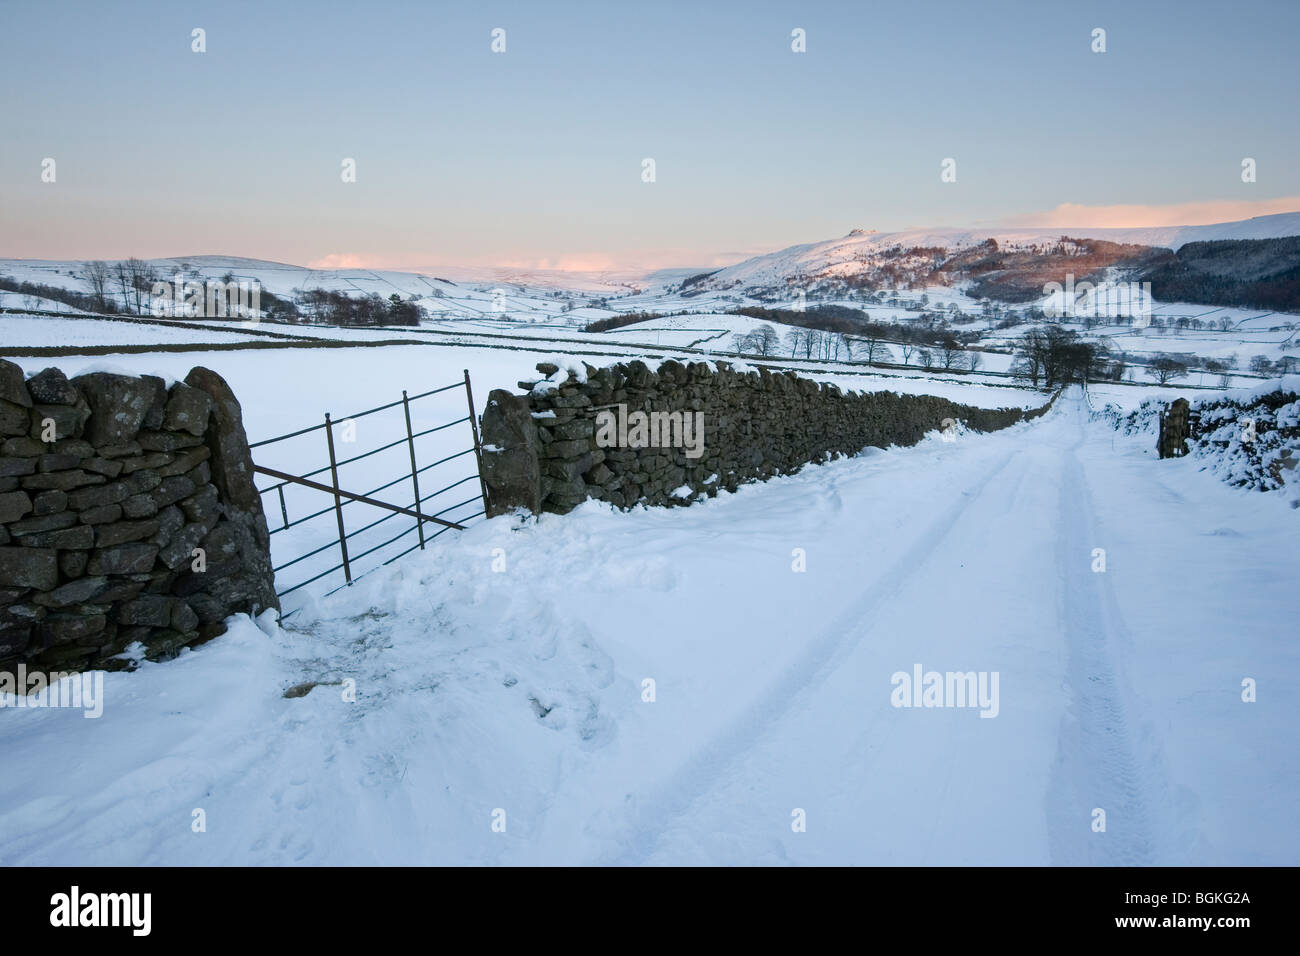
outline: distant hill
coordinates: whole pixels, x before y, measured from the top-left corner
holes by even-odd
[[[1156,297],[1252,306],[1261,301],[1289,303],[1271,308],[1300,308],[1284,277],[1288,267],[1300,266],[1293,239],[1300,236],[1299,212],[1200,226],[1109,229],[1075,228],[1064,229],[920,230],[880,233],[857,229],[838,239],[793,246],[718,270],[688,277],[673,288],[684,296],[731,290],[756,297],[787,298],[796,288],[811,297],[832,296],[852,290],[919,288],[936,285],[959,287],[973,296],[1023,303],[1041,298],[1043,285],[1074,275],[1075,281],[1122,280],[1159,276],[1168,294],[1152,289]],[[1219,280],[1215,294],[1240,301],[1213,300],[1171,291],[1202,284],[1207,252],[1180,257],[1180,250],[1222,243],[1259,243],[1247,258],[1268,273]],[[1226,259],[1246,253],[1216,253],[1218,263],[1226,268]],[[1234,258],[1234,268],[1245,263]]]
[[[656,297],[666,295],[677,309],[721,293],[743,295],[762,305],[779,305],[801,291],[809,299],[834,298],[850,292],[950,287],[976,297],[1011,303],[1039,302],[1048,282],[1149,281],[1156,299],[1300,312],[1300,211],[1200,226],[1111,229],[931,229],[881,233],[856,229],[841,238],[793,246],[722,268],[579,273],[511,268],[446,269],[437,274],[357,268],[320,269],[232,256],[199,255],[150,261],[158,275],[257,280],[266,292],[290,301],[313,290],[419,299],[426,314],[456,316],[494,315],[499,308],[541,319],[584,305],[605,310],[612,300],[645,292],[634,308],[640,311],[663,311]],[[0,287],[16,294],[53,295],[61,288],[70,292],[61,299],[72,308],[91,308],[84,261],[0,260]]]

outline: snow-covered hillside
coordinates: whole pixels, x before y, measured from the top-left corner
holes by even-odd
[[[750,288],[779,287],[792,278],[816,275],[854,274],[863,260],[891,248],[936,247],[955,251],[975,246],[992,238],[1002,247],[1025,247],[1049,245],[1063,236],[1100,239],[1116,243],[1162,247],[1176,250],[1188,242],[1227,239],[1275,238],[1300,235],[1300,212],[1263,216],[1237,222],[1192,226],[1126,228],[1063,227],[1050,228],[922,229],[888,232],[854,230],[844,237],[792,246],[769,254],[758,256],[719,270],[706,281],[709,288]]]
[[[288,300],[312,290],[339,291],[355,297],[374,293],[385,299],[394,294],[417,302],[425,316],[451,318],[511,317],[518,321],[547,321],[559,318],[578,325],[613,313],[600,309],[567,315],[592,302],[614,295],[628,295],[640,287],[620,277],[486,270],[451,270],[460,280],[425,273],[357,268],[345,269],[318,269],[240,257],[203,255],[148,260],[157,280],[172,283],[178,274],[185,281],[232,280],[255,282],[265,291]],[[37,283],[89,294],[92,290],[83,261],[0,259],[0,275],[21,282]],[[13,301],[0,301],[0,307],[71,312],[68,305],[31,303],[14,293],[1,293]],[[107,287],[109,301],[121,307],[123,295],[115,279]],[[143,296],[144,312],[149,313],[150,296]]]

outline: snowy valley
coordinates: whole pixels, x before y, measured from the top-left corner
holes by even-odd
[[[568,514],[482,516],[386,566],[375,555],[349,588],[334,578],[294,591],[275,612],[232,618],[227,633],[164,661],[127,653],[136,669],[103,674],[103,719],[3,698],[0,745],[13,772],[0,779],[0,861],[11,864],[1055,864],[1064,865],[1297,864],[1300,854],[1292,819],[1300,775],[1292,730],[1300,721],[1297,575],[1296,390],[1289,368],[1298,316],[1269,310],[1157,301],[1152,322],[1076,320],[1073,334],[1127,356],[1113,381],[1059,382],[1057,403],[1044,417],[989,434],[940,424],[916,447],[870,448],[680,507],[623,509],[592,499]],[[1026,330],[1063,324],[1014,305],[939,286],[778,298],[769,280],[742,291],[719,277],[766,274],[759,260],[698,283],[524,277],[479,281],[364,270],[322,272],[249,260],[199,257],[151,262],[155,273],[253,280],[285,302],[312,288],[415,302],[418,324],[345,327],[311,319],[171,317],[76,308],[55,298],[4,292],[0,353],[30,376],[53,364],[70,376],[103,371],[180,381],[194,365],[215,369],[238,396],[256,461],[300,474],[324,461],[320,434],[261,451],[258,442],[457,380],[468,370],[480,416],[489,391],[535,382],[539,362],[582,377],[613,362],[703,362],[787,372],[852,391],[937,396],[980,408],[1036,408],[1052,396],[1014,368]],[[1280,395],[1260,424],[1276,483],[1240,488],[1238,413],[1220,411],[1224,432],[1181,459],[1155,458],[1159,410],[1180,395],[1199,405]],[[368,489],[401,472],[402,432],[357,416],[356,451],[399,442],[389,454],[342,469],[344,487]],[[6,260],[0,276],[88,294],[84,263]],[[272,541],[276,565],[334,540],[325,530]],[[815,329],[824,306],[859,311],[884,328]],[[418,446],[422,462],[461,450],[471,438],[463,424]],[[465,415],[461,391],[416,414],[418,431]],[[976,365],[919,359],[955,331]],[[1181,375],[1158,382],[1153,358],[1169,352],[1188,357]],[[347,513],[350,530],[376,515],[363,504]],[[474,483],[472,457],[447,477]]]

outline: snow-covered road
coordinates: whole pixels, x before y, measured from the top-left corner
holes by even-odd
[[[68,711],[0,710],[0,863],[293,863],[1298,864],[1296,815],[1300,782],[1295,513],[1276,497],[1230,489],[1185,460],[1158,463],[1144,446],[1089,420],[1081,397],[1069,394],[1043,420],[995,434],[865,453],[688,508],[617,513],[593,501],[566,517],[490,521],[310,608],[269,638],[245,620],[224,637],[173,662],[107,676],[104,718],[90,721]],[[903,707],[898,675],[970,673],[986,697],[941,707]],[[355,703],[328,682],[293,700],[280,693],[303,680],[356,681]],[[1243,679],[1257,681],[1258,701],[1242,701]],[[194,809],[202,809],[207,830],[194,833]]]

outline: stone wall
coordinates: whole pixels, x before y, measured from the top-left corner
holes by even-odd
[[[70,380],[58,369],[48,368],[26,380],[19,366],[0,360],[0,670],[11,670],[21,661],[32,671],[131,666],[117,655],[137,641],[154,660],[221,633],[228,615],[279,607],[274,591],[266,523],[252,477],[251,460],[239,405],[224,380],[208,369],[196,368],[169,388],[161,378],[93,372]]]
[[[791,473],[808,463],[857,453],[868,446],[913,445],[929,432],[961,424],[976,431],[993,431],[1045,413],[1051,402],[1035,410],[975,408],[932,396],[901,396],[891,392],[851,393],[788,373],[734,371],[729,364],[664,362],[656,372],[635,361],[599,369],[586,366],[585,382],[571,372],[561,379],[555,364],[538,364],[545,382],[519,382],[525,396],[499,389],[491,392],[482,418],[483,474],[489,493],[489,516],[522,507],[528,511],[565,513],[590,496],[619,506],[684,504],[745,482]],[[626,411],[703,413],[703,454],[691,458],[682,447],[606,447],[608,435],[598,442],[598,425],[622,404]],[[610,406],[604,419],[597,419],[603,407]]]

